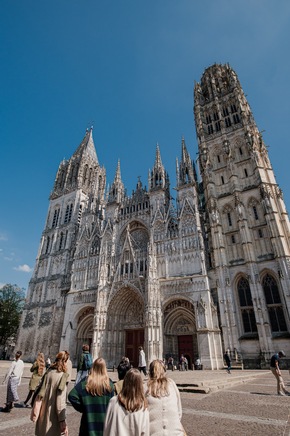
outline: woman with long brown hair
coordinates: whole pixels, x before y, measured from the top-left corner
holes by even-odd
[[[35,435],[38,436],[59,436],[62,434],[67,433],[66,416],[66,383],[68,375],[67,373],[66,360],[67,356],[65,352],[61,351],[56,356],[55,362],[51,365],[49,369],[45,374],[42,383],[40,391],[38,395],[42,400],[39,416],[36,422]]]
[[[44,354],[40,352],[39,352],[35,361],[29,371],[33,373],[32,374],[29,384],[29,391],[27,397],[23,403],[24,408],[25,407],[29,407],[28,402],[32,396],[35,390],[39,384],[41,379],[44,374],[45,370],[45,365]]]
[[[117,436],[121,435],[132,436],[149,436],[149,417],[145,395],[142,376],[137,369],[130,369],[126,374],[124,378],[122,389],[118,396],[111,399],[107,411],[104,429],[104,436]]]
[[[74,408],[82,414],[81,422],[79,432],[79,436],[94,436],[103,435],[103,430],[105,417],[108,404],[110,400],[114,395],[114,386],[112,381],[109,377],[107,372],[105,359],[99,358],[93,362],[93,365],[87,378],[80,381],[69,393],[68,398]]]
[[[150,435],[165,435],[169,434],[175,436],[184,435],[184,430],[181,423],[182,411],[180,395],[177,387],[174,381],[166,376],[166,371],[164,363],[160,360],[155,360],[151,362],[149,369],[149,379],[147,385],[146,397],[148,401],[150,424]]]

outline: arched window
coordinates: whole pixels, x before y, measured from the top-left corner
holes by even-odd
[[[279,292],[278,286],[276,281],[271,275],[267,274],[263,279],[262,284],[266,300],[269,316],[271,327],[273,332],[283,332],[287,331],[287,327],[285,319],[282,305]]]
[[[60,234],[59,246],[59,250],[62,250],[63,249],[64,235],[62,231]]]
[[[241,311],[244,329],[244,332],[247,333],[257,332],[257,328],[252,299],[251,292],[248,280],[246,278],[242,277],[239,281],[237,286],[238,292]]]
[[[65,214],[64,223],[67,223],[71,221],[72,214],[73,208],[73,203],[67,205]]]
[[[59,209],[55,209],[53,217],[52,227],[56,227],[57,226],[59,217],[60,209],[58,208]]]
[[[48,235],[47,239],[46,244],[45,254],[48,254],[49,253],[50,243],[50,238]]]

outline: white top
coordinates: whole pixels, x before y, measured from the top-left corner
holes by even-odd
[[[142,409],[135,412],[129,412],[120,404],[118,400],[118,396],[113,396],[108,405],[104,426],[104,436],[149,436],[149,414],[148,409]]]
[[[139,355],[139,362],[138,367],[146,367],[146,363],[145,354],[144,350],[140,350]]]
[[[19,385],[23,374],[24,368],[24,362],[20,359],[16,360],[18,361],[13,361],[5,377],[5,381],[10,377],[15,377],[19,378]]]

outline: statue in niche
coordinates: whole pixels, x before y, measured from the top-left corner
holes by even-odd
[[[211,218],[213,223],[215,224],[219,224],[219,214],[217,209],[213,209],[211,213]]]
[[[206,309],[206,305],[202,298],[203,297],[201,297],[198,303],[198,324],[199,328],[205,328],[206,326],[206,318],[205,313]]]

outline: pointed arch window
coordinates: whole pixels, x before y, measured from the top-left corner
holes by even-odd
[[[64,249],[63,248],[64,240],[64,235],[62,231],[60,234],[59,249],[60,250]]]
[[[48,254],[49,253],[50,243],[50,238],[48,235],[47,239],[46,244],[45,254]]]
[[[60,210],[59,208],[55,210],[54,213],[53,217],[52,226],[53,228],[57,226],[59,217]]]
[[[73,203],[67,205],[65,214],[64,223],[67,223],[71,221],[72,214],[73,208]]]
[[[255,316],[252,299],[251,292],[248,280],[243,276],[239,281],[237,287],[238,293],[241,312],[244,330],[245,333],[252,333],[257,332],[257,326]]]
[[[283,332],[287,331],[287,325],[285,319],[278,286],[276,280],[269,273],[262,279],[262,285],[264,292],[268,311],[272,332]]]

